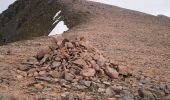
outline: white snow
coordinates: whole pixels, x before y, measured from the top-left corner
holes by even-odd
[[[63,34],[65,31],[69,30],[68,27],[64,24],[64,21],[59,21],[60,18],[62,17],[58,15],[61,13],[61,10],[57,12],[53,18],[54,21],[52,25],[56,24],[58,22],[58,24],[54,28],[49,34],[48,36],[56,35],[56,34]],[[58,21],[59,21],[59,22]]]
[[[0,0],[0,14],[4,11],[9,7],[9,5],[13,4],[16,0]]]
[[[56,35],[57,34],[61,34],[68,30],[68,28],[64,23],[64,21],[60,21],[50,33],[49,36]]]
[[[59,20],[61,17],[61,16],[57,18],[59,19],[56,19],[56,20],[52,25],[56,24]]]
[[[98,2],[111,5],[122,7],[128,9],[134,10],[146,13],[154,15],[162,14],[163,15],[170,16],[170,0],[88,0],[86,1],[91,1]]]
[[[57,17],[58,17],[61,12],[61,10],[57,12],[53,18],[54,21]]]

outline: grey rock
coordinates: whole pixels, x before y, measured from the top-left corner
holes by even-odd
[[[67,84],[69,82],[64,79],[60,79],[59,82],[60,85],[63,86]]]
[[[97,59],[97,64],[101,67],[103,67],[105,65],[106,61],[106,59],[100,55],[100,57],[101,58]]]
[[[75,86],[74,87],[80,90],[83,90],[87,88],[87,87],[83,85],[79,85],[79,84]]]
[[[18,68],[18,69],[22,71],[27,71],[32,67],[30,67],[26,65],[23,65]]]
[[[44,54],[40,53],[39,52],[36,56],[36,59],[39,61],[43,59],[44,58]]]
[[[72,73],[65,72],[65,76],[64,74],[65,78],[65,80],[70,81],[72,81],[74,79],[74,75],[70,74]]]
[[[91,81],[87,81],[83,80],[79,82],[81,83],[81,84],[86,86],[89,87],[90,87],[92,82]]]
[[[61,64],[61,62],[53,62],[52,64],[52,68],[56,68],[60,66]]]

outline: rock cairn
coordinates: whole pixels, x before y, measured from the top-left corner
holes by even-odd
[[[42,80],[50,81],[51,80],[54,82],[60,80],[58,79],[63,80],[71,82],[78,82],[82,80],[102,82],[114,79],[114,78],[118,78],[119,75],[128,75],[128,68],[125,66],[119,66],[111,62],[111,60],[107,60],[99,51],[91,46],[90,45],[88,41],[84,38],[83,37],[72,40],[67,39],[62,37],[63,36],[57,36],[53,38],[53,44],[49,46],[45,49],[40,50],[35,57],[37,59],[38,63],[34,64],[30,64],[30,67],[22,68],[19,69],[19,73],[23,76],[31,77],[35,77],[35,79]],[[50,79],[46,77],[40,77],[44,75],[52,77]]]

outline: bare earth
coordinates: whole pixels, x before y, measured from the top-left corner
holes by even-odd
[[[79,5],[75,5],[75,9],[80,8],[94,13],[90,17],[89,21],[73,28],[64,34],[65,37],[72,38],[78,36],[83,36],[88,39],[93,46],[98,49],[102,51],[106,57],[111,59],[117,64],[129,66],[132,71],[132,76],[127,77],[125,80],[115,79],[115,84],[121,85],[123,87],[127,88],[127,93],[119,100],[133,100],[135,95],[139,95],[138,93],[138,89],[143,89],[148,91],[155,95],[157,99],[150,99],[153,100],[170,100],[170,36],[170,19],[164,19],[142,13],[128,10],[112,6],[104,5],[96,3],[84,3],[83,1],[84,5],[89,5],[91,4],[90,8],[82,7]],[[28,59],[31,60],[36,60],[33,57],[40,48],[47,47],[51,42],[49,37],[39,37],[32,40],[21,41],[2,46],[0,46],[0,94],[0,100],[14,100],[11,98],[17,98],[17,100],[58,100],[59,96],[68,93],[78,93],[83,95],[84,92],[92,96],[91,91],[82,91],[64,90],[59,87],[52,84],[47,86],[51,89],[47,92],[42,92],[34,94],[27,91],[27,86],[33,82],[33,78],[18,77],[16,70],[19,66],[25,66],[20,63]],[[96,92],[92,95],[98,95]],[[162,86],[166,84],[166,88]],[[140,100],[148,100],[144,98]],[[148,98],[151,97],[148,93]],[[41,98],[48,98],[46,99],[39,99]],[[2,97],[1,95],[6,96],[6,97]],[[163,89],[158,88],[163,87]],[[100,100],[105,100],[104,98]],[[2,98],[7,98],[5,99],[1,99]]]

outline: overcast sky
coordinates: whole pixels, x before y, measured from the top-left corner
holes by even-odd
[[[0,13],[2,13],[2,11],[6,10],[10,4],[11,4],[15,1],[17,0],[0,0]]]
[[[95,1],[104,3],[112,5],[114,5],[125,8],[139,11],[155,15],[160,14],[167,15],[165,16],[170,16],[170,0],[88,0],[91,1]]]
[[[170,0],[91,0],[89,1],[94,1],[106,3],[107,4],[119,6],[125,8],[139,11],[155,15],[160,14],[167,15],[165,16],[170,16]],[[17,0],[0,0],[0,13],[8,8],[9,4],[11,4],[15,1]]]

